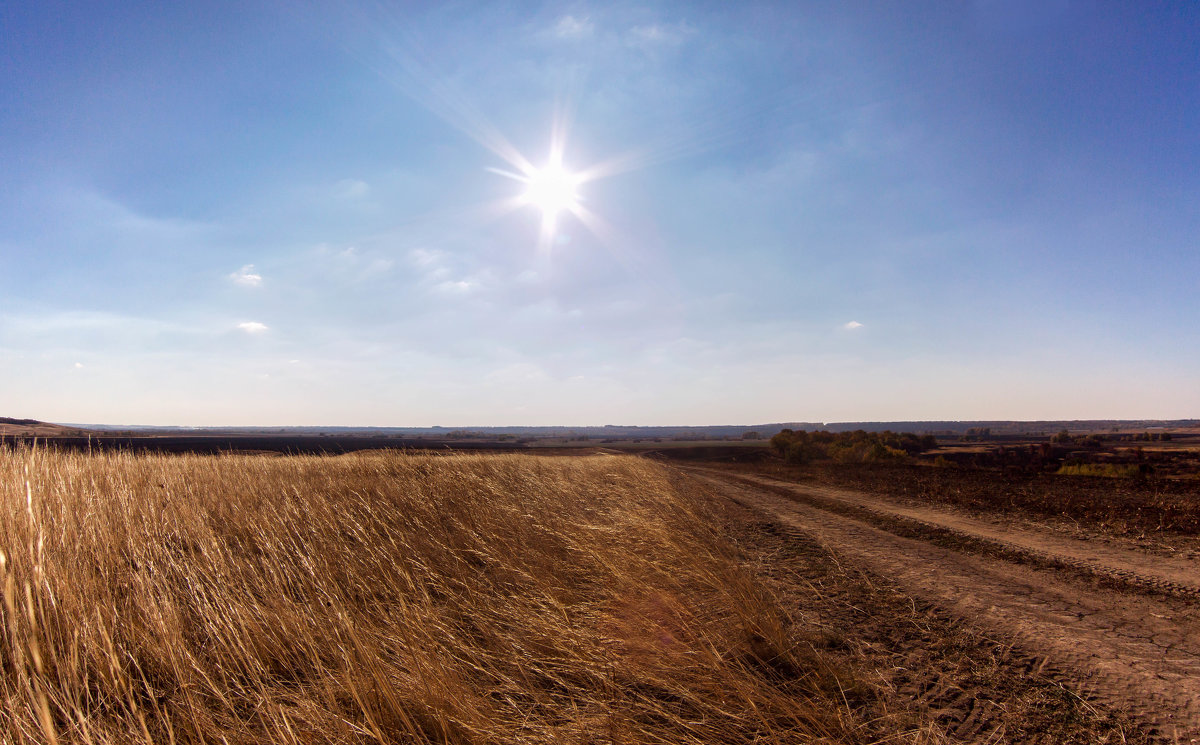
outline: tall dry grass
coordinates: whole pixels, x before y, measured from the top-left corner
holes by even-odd
[[[846,704],[846,685],[776,603],[739,568],[736,553],[718,532],[711,506],[652,463],[630,458],[369,454],[334,457],[91,455],[28,449],[0,452],[0,617],[0,741],[95,743],[623,742],[787,742],[856,739],[856,723]]]

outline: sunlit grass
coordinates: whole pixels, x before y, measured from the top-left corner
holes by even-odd
[[[739,567],[735,549],[721,537],[711,503],[683,488],[661,467],[634,458],[364,454],[338,457],[181,456],[64,454],[28,450],[0,452],[0,528],[3,640],[0,644],[0,742],[163,742],[294,743],[425,742],[787,742],[845,738],[858,729],[839,693],[847,683],[805,640],[804,630]]]

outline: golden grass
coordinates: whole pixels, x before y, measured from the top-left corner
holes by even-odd
[[[667,470],[637,458],[366,454],[336,457],[85,455],[26,449],[0,452],[0,581],[3,585],[0,632],[0,741],[93,743],[642,742],[680,743],[845,741],[861,735],[837,675],[778,604],[739,567],[736,550],[721,537],[711,503],[675,482]]]

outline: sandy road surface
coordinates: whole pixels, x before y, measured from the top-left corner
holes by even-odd
[[[1012,531],[943,512],[905,509],[860,493],[740,477],[698,469],[686,470],[725,496],[818,540],[840,557],[895,582],[906,594],[932,602],[992,634],[1010,640],[1027,655],[1046,659],[1053,673],[1069,685],[1079,684],[1096,699],[1149,724],[1168,742],[1200,742],[1200,603],[1189,591],[1200,586],[1195,570],[1187,564],[1160,564],[1146,555],[1027,531]],[[986,541],[1000,542],[1067,567],[1080,565],[1119,577],[1128,583],[1126,591],[1099,588],[1076,575],[956,550],[918,538],[904,537],[876,525],[887,524],[870,516],[893,513],[897,520],[921,520]],[[1130,591],[1135,587],[1156,588],[1166,583],[1178,596]],[[837,512],[846,504],[865,513]]]

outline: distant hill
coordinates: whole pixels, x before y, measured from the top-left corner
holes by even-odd
[[[45,437],[78,435],[140,437],[177,437],[184,436],[217,437],[277,436],[294,437],[327,436],[429,439],[439,441],[497,440],[524,443],[560,440],[566,442],[590,441],[595,443],[651,440],[698,441],[721,440],[766,440],[783,429],[842,432],[857,430],[906,432],[944,437],[978,436],[991,437],[1018,436],[1050,436],[1065,429],[1073,434],[1092,433],[1137,432],[1158,430],[1194,431],[1200,435],[1200,419],[1151,420],[934,421],[784,422],[739,425],[677,426],[554,426],[402,427],[306,426],[258,427],[250,426],[202,427],[84,424],[52,424],[36,420],[0,417],[0,435]]]
[[[9,436],[41,437],[46,436],[63,436],[79,434],[87,434],[87,430],[77,427],[54,424],[32,419],[21,419],[6,417],[0,417],[0,435]]]
[[[1191,429],[1200,426],[1200,420],[1193,419],[1159,420],[1043,420],[1021,421],[903,421],[881,422],[835,422],[825,423],[822,428],[833,432],[843,432],[856,430],[906,432],[947,436],[971,434],[1008,435],[1050,435],[1063,430],[1075,433],[1112,432],[1124,432],[1160,429]]]

